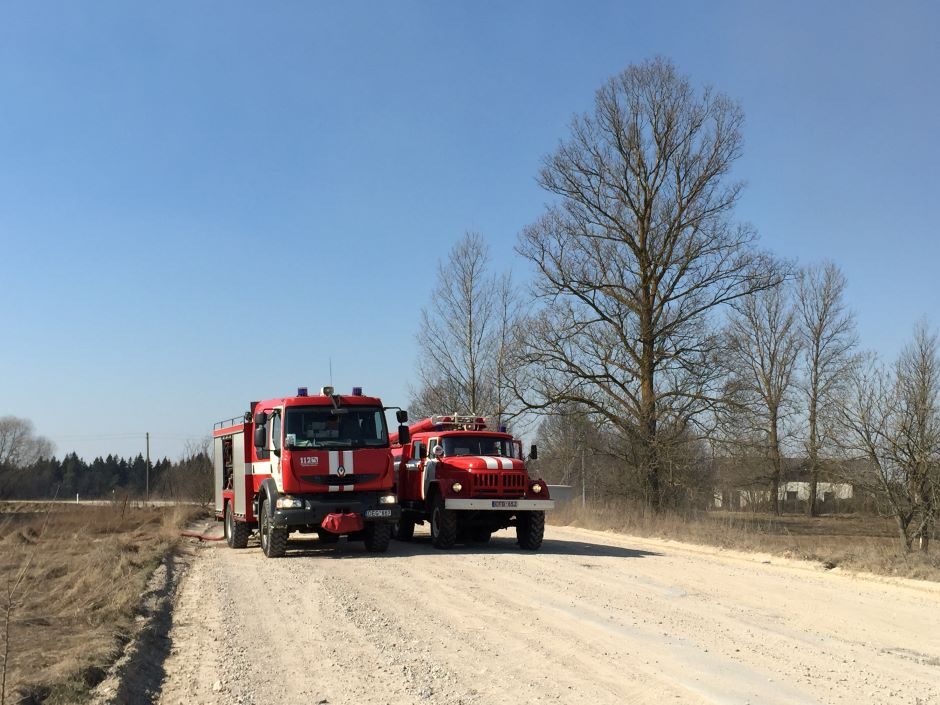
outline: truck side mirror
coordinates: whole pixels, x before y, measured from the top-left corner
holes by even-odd
[[[266,427],[263,425],[256,425],[254,432],[254,446],[259,449],[264,448],[266,441]]]
[[[410,431],[408,427],[404,425],[399,425],[398,430],[398,443],[402,445],[406,445],[410,443]]]
[[[538,458],[538,454],[537,445],[533,444],[532,443],[530,450],[529,458],[532,460],[536,460]]]
[[[440,458],[444,456],[444,448],[440,445],[434,445],[436,446],[432,449],[432,453],[435,458]]]
[[[396,412],[396,418],[398,423],[401,424],[407,423],[408,419],[408,414],[407,410],[401,410],[401,409]]]
[[[254,422],[256,426],[264,426],[267,421],[267,415],[264,411],[254,414]]]

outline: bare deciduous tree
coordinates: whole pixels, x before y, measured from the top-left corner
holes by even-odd
[[[518,299],[509,273],[498,275],[491,274],[489,247],[478,233],[467,233],[438,264],[437,282],[431,303],[422,309],[422,319],[419,341],[421,347],[418,368],[419,387],[412,392],[411,410],[415,416],[437,413],[464,412],[494,416],[501,419],[508,415],[511,402],[504,383],[510,358],[507,354],[518,313]]]
[[[13,416],[0,417],[0,467],[6,466],[19,468],[26,466],[43,457],[47,458],[52,456],[54,448],[52,443],[44,437],[35,435],[33,425],[31,421]]]
[[[528,409],[545,410],[568,401],[589,407],[622,436],[632,455],[623,461],[640,465],[647,502],[658,507],[661,502],[661,460],[674,444],[688,438],[689,426],[711,402],[718,376],[714,356],[716,341],[710,318],[717,308],[781,280],[769,257],[754,250],[755,232],[730,220],[742,186],[729,180],[730,167],[741,154],[742,111],[732,100],[707,88],[698,94],[669,61],[658,59],[632,66],[606,83],[597,93],[593,112],[572,120],[570,137],[546,160],[538,178],[541,186],[561,199],[521,234],[518,251],[539,270],[534,290],[545,306],[531,319],[519,357],[526,371],[515,380],[514,389]]]
[[[817,490],[821,463],[820,454],[824,447],[833,447],[832,430],[840,384],[844,384],[856,358],[854,354],[858,342],[853,315],[846,309],[843,298],[846,286],[845,278],[837,266],[831,262],[824,265],[802,269],[799,275],[797,304],[798,326],[802,339],[803,388],[807,407],[805,443],[810,484],[807,512],[811,517],[817,514]]]
[[[936,502],[940,473],[940,362],[937,337],[922,324],[915,329],[913,340],[904,348],[892,369],[886,369],[871,359],[852,375],[840,416],[847,433],[846,448],[850,456],[863,458],[869,470],[857,482],[864,484],[884,501],[896,522],[900,540],[908,551],[919,538],[920,549],[927,551],[938,509]]]
[[[791,304],[786,286],[779,286],[747,297],[736,304],[728,326],[726,363],[729,367],[728,398],[730,413],[744,423],[744,427],[760,434],[764,452],[770,467],[769,480],[772,503],[775,513],[779,513],[779,492],[783,462],[783,425],[792,409],[795,370],[799,356],[801,341],[797,328],[796,313]]]

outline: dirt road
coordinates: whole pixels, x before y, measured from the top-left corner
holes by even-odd
[[[223,544],[197,547],[177,602],[160,703],[293,704],[448,704],[557,703],[595,705],[610,703],[752,703],[756,705],[807,703],[940,703],[940,589],[860,579],[796,563],[726,554],[715,550],[574,529],[549,527],[542,552],[534,554],[517,551],[511,531],[497,533],[490,545],[437,552],[420,529],[414,544],[394,544],[387,556],[369,556],[357,543],[321,548],[314,541],[294,544],[286,559],[266,560],[257,548],[234,552]]]

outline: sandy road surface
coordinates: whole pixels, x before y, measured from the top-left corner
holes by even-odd
[[[296,543],[286,559],[266,560],[256,546],[237,552],[221,544],[198,546],[178,596],[160,703],[295,704],[387,703],[391,704],[610,703],[940,703],[940,591],[933,586],[915,587],[856,578],[792,563],[777,564],[694,547],[574,529],[549,527],[543,550],[536,554],[517,551],[511,531],[499,532],[489,545],[437,552],[421,534],[413,544],[394,544],[387,556],[369,556],[358,543],[319,548],[315,541]]]

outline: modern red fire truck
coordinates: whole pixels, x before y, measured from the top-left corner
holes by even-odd
[[[290,532],[317,533],[321,541],[332,544],[343,534],[354,540],[363,540],[369,552],[386,552],[394,523],[401,515],[393,488],[394,478],[384,406],[377,397],[364,396],[361,388],[354,388],[351,395],[335,394],[332,387],[323,387],[319,395],[308,396],[306,388],[299,388],[297,395],[250,403],[250,410],[242,416],[216,423],[213,432],[216,517],[224,522],[225,539],[231,548],[245,548],[251,531],[257,528],[263,553],[269,557],[284,556]],[[400,424],[407,421],[407,412],[399,409],[396,415]],[[395,437],[408,436],[408,428],[401,424]]]
[[[554,508],[546,483],[529,473],[522,451],[522,444],[503,428],[491,430],[485,417],[450,415],[425,419],[410,426],[407,434],[391,434],[392,452],[397,474],[396,487],[402,514],[396,525],[396,538],[407,541],[413,537],[415,525],[429,521],[433,546],[443,549],[451,548],[457,541],[487,542],[494,531],[515,526],[518,546],[528,550],[536,550],[541,546],[544,532],[544,511]],[[529,458],[537,459],[537,447],[532,445]]]

